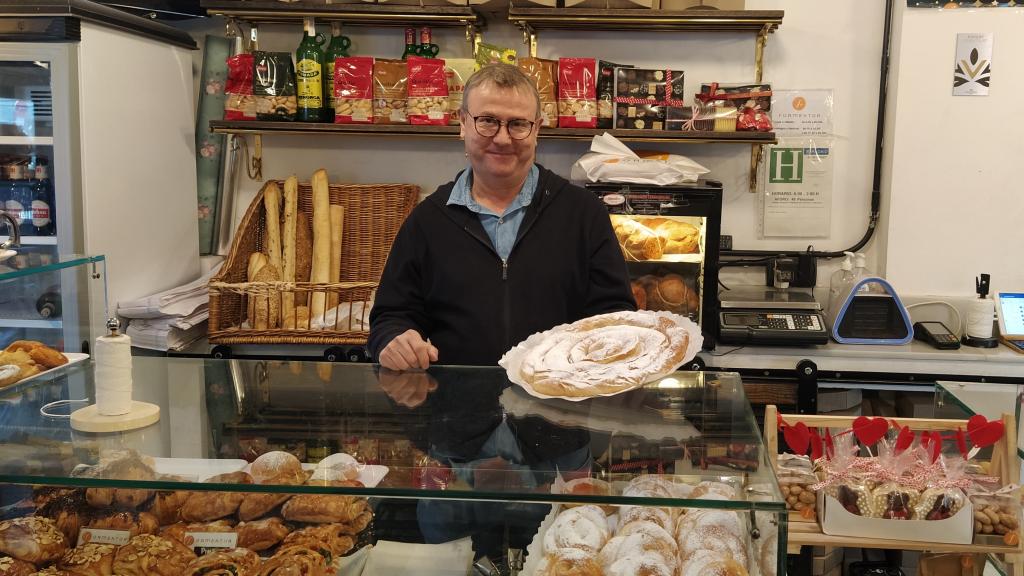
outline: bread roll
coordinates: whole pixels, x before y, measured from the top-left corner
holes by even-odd
[[[686,222],[669,218],[650,218],[640,222],[665,239],[664,250],[665,254],[684,254],[697,253],[699,249],[699,229]]]
[[[285,180],[284,203],[284,228],[282,234],[282,281],[291,283],[296,281],[296,237],[298,213],[297,194],[297,180],[294,175]],[[295,292],[286,291],[282,295],[282,327],[289,329],[295,329],[294,320]],[[287,322],[291,317],[291,325]]]
[[[650,275],[642,277],[637,281],[645,288],[647,309],[654,311],[668,311],[684,315],[696,314],[699,309],[699,297],[693,288],[687,283],[683,277],[677,274],[667,274],[660,277]]]
[[[275,484],[298,485],[304,483],[306,477],[299,461],[295,456],[287,452],[279,451],[273,451],[260,456],[250,465],[250,473],[256,483],[263,484]]]
[[[632,293],[638,310],[647,310],[647,302],[646,291],[643,285],[636,281],[631,281],[631,287]]]
[[[322,169],[315,171],[312,177],[313,209],[313,250],[312,269],[310,279],[311,283],[328,283],[330,279],[331,236],[330,221],[330,206],[329,189],[326,171]],[[326,294],[322,292],[315,292],[311,295],[310,304],[310,315],[312,319],[322,318],[326,307]]]

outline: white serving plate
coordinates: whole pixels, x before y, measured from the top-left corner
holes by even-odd
[[[389,472],[389,467],[381,465],[362,465],[359,469],[359,474],[355,479],[362,483],[365,487],[370,488],[377,486]],[[326,479],[326,476],[318,475],[317,472],[326,468],[319,468],[317,464],[302,463],[303,470],[310,471],[314,473],[311,479]]]
[[[191,458],[153,458],[155,473],[180,476],[195,482],[203,482],[215,475],[241,471],[247,466],[247,461],[240,459],[213,459]]]
[[[8,386],[8,388],[25,384],[41,378],[56,371],[61,370],[84,361],[90,357],[89,354],[68,352],[62,354],[67,358],[68,362],[64,365],[49,369],[24,379],[18,381]]]

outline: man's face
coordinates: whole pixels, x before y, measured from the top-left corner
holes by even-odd
[[[518,119],[536,122],[538,113],[535,100],[529,93],[483,84],[474,88],[466,102],[468,113],[460,112],[461,125],[460,134],[465,139],[465,146],[475,177],[510,178],[525,178],[534,161],[539,127],[537,123],[528,137],[518,140],[512,139],[505,124],[493,137],[481,136],[476,130],[472,116],[489,116],[504,122]]]

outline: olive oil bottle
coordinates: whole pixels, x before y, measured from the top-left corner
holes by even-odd
[[[317,37],[313,18],[304,18],[304,37],[296,52],[297,121],[306,122],[320,122],[324,100],[324,75],[325,71],[324,54],[321,49]]]
[[[341,34],[341,24],[335,21],[332,25],[332,37],[325,50],[324,104],[321,118],[322,122],[334,122],[334,105],[335,63],[337,58],[348,57],[348,52],[351,42],[349,38]]]

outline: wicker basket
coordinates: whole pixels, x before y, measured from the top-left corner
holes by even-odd
[[[326,284],[270,282],[247,282],[247,270],[249,254],[265,250],[265,214],[263,196],[268,182],[250,205],[237,230],[228,256],[219,274],[210,281],[209,323],[208,336],[211,344],[291,344],[352,345],[365,344],[368,336],[368,310],[393,241],[400,227],[417,202],[420,187],[406,184],[330,184],[330,204],[345,207],[342,243],[340,283]],[[269,306],[270,300],[288,292],[294,293],[298,302],[314,292],[326,293],[329,298],[336,296],[340,305],[336,314],[313,320],[327,326],[316,330],[304,325],[293,328],[256,329],[246,321],[254,306]],[[299,210],[312,218],[312,190],[309,183],[300,183],[298,193]],[[283,181],[274,181],[282,189]]]

